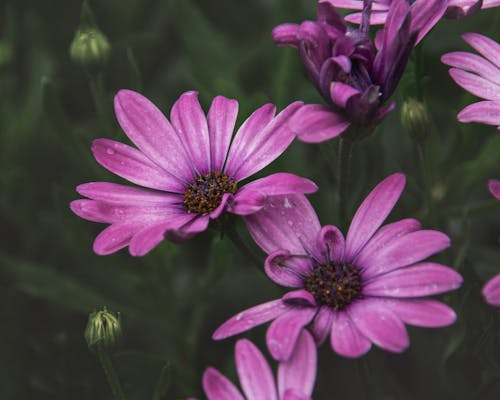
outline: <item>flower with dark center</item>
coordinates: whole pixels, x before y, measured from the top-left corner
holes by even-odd
[[[416,219],[405,219],[381,226],[400,196],[405,184],[404,174],[393,174],[377,185],[358,208],[345,238],[337,227],[329,225],[321,227],[313,208],[303,195],[269,197],[266,207],[244,219],[255,242],[268,254],[265,264],[266,275],[277,284],[294,289],[278,299],[251,308],[239,313],[220,326],[213,335],[216,340],[232,336],[272,320],[266,335],[269,351],[278,360],[288,360],[301,331],[309,325],[319,346],[329,335],[331,345],[335,352],[347,357],[358,357],[366,353],[373,344],[393,352],[401,352],[409,346],[409,339],[404,323],[427,327],[447,326],[455,321],[456,316],[453,310],[443,303],[426,297],[458,288],[463,279],[456,271],[446,266],[423,260],[449,246],[450,240],[445,234],[432,230],[423,230]]]
[[[247,215],[262,209],[268,196],[285,194],[314,192],[317,188],[312,181],[287,173],[277,173],[251,182],[238,188],[237,184],[265,167],[285,151],[295,137],[287,122],[303,104],[295,101],[275,117],[275,108],[271,103],[260,107],[245,121],[232,138],[238,111],[238,102],[218,95],[213,101],[206,116],[198,101],[196,92],[186,92],[173,104],[170,122],[155,105],[138,93],[122,89],[115,97],[115,112],[122,128],[137,148],[108,139],[96,139],[91,146],[97,161],[110,171],[143,188],[105,182],[93,182],[77,186],[77,192],[88,198],[71,202],[72,211],[86,220],[111,224],[99,234],[94,243],[94,251],[99,254],[109,254],[128,246],[131,254],[139,256],[147,253],[166,237],[177,241],[186,239],[206,229],[210,221],[217,218],[224,212]]]
[[[407,64],[413,47],[430,30],[446,11],[447,0],[417,0],[411,4],[406,0],[394,0],[390,6],[384,27],[376,33],[373,45],[368,34],[372,2],[368,0],[364,0],[363,16],[359,29],[347,25],[335,9],[332,0],[320,0],[318,4],[318,16],[316,21],[306,21],[299,24],[287,23],[277,26],[273,31],[273,38],[276,44],[290,46],[297,49],[309,77],[327,104],[311,104],[303,106],[290,121],[292,128],[300,140],[307,142],[323,142],[344,133],[343,138],[350,140],[356,140],[370,134],[388,113],[395,107],[395,103],[385,104],[395,90]]]

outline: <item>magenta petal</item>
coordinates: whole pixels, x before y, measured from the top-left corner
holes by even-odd
[[[267,197],[264,193],[258,191],[246,190],[242,188],[236,192],[234,196],[232,201],[228,205],[228,212],[238,215],[245,216],[253,214],[262,209],[265,205]]]
[[[500,126],[500,101],[480,101],[472,104],[464,108],[457,116],[457,118],[460,122],[467,123],[471,122],[482,123],[495,126]]]
[[[96,238],[93,245],[94,252],[99,255],[106,255],[111,254],[129,245],[130,241],[135,233],[142,227],[136,223],[117,223],[109,226],[100,233]]]
[[[365,299],[352,303],[349,308],[349,316],[359,330],[362,335],[381,348],[394,352],[403,352],[409,345],[409,337],[403,322],[398,318],[394,312],[384,306],[384,304],[376,299]]]
[[[334,6],[334,7],[347,9],[358,10],[363,10],[363,0],[320,0],[323,2],[327,2]],[[380,1],[375,0],[372,4],[372,11],[386,11],[389,9],[389,5],[391,0],[384,0]]]
[[[320,252],[326,256],[324,261],[327,262],[331,261],[335,263],[340,262],[344,260],[345,245],[345,241],[342,233],[336,226],[328,225],[321,228],[317,238],[318,247],[320,250]]]
[[[198,93],[194,91],[189,91],[182,94],[174,104],[171,110],[171,122],[186,149],[195,168],[198,174],[202,175],[210,172],[211,168],[210,140],[208,130],[207,120],[198,100]]]
[[[309,291],[302,289],[297,290],[286,293],[282,298],[282,300],[285,304],[305,307],[317,307],[316,301],[313,295]]]
[[[258,348],[251,342],[245,339],[241,339],[236,344],[235,355],[237,370],[241,386],[247,400],[258,400],[262,399],[277,400],[277,392],[271,368]]]
[[[489,100],[493,100],[500,101],[500,93],[499,86],[494,84],[488,80],[469,72],[461,70],[462,69],[450,68],[449,73],[455,82],[463,88],[473,94],[479,97]]]
[[[237,314],[219,326],[212,336],[213,340],[220,340],[240,333],[267,322],[288,311],[290,307],[284,304],[281,299],[279,299],[255,306]]]
[[[254,124],[243,124],[237,133],[231,146],[228,157],[226,169],[225,170],[228,175],[233,177],[236,181],[240,181],[262,169],[273,161],[285,151],[294,139],[294,135],[289,126],[290,119],[298,109],[302,106],[302,102],[296,101],[288,106],[282,111],[265,126],[257,130],[250,131],[250,127]],[[249,119],[256,115],[254,113]]]
[[[438,294],[456,289],[461,285],[463,280],[460,274],[451,268],[439,264],[431,263],[421,263],[393,271],[385,275],[378,276],[363,285],[362,293],[367,296],[392,297],[420,297]]]
[[[290,23],[286,23],[278,26],[274,28],[272,32],[272,36],[274,41],[277,45],[286,45],[296,47],[298,47],[299,42],[300,26],[296,24]]]
[[[374,254],[375,254],[393,240],[412,232],[419,230],[421,226],[420,222],[414,219],[408,218],[382,226],[373,236],[358,254],[352,263],[363,269],[365,264],[369,263]]]
[[[317,359],[317,355],[316,346],[313,339],[308,331],[303,329],[298,339],[294,350],[291,356],[286,362],[280,363],[277,376],[279,397],[283,399],[286,390],[292,389],[301,394],[309,396],[312,394],[316,377]]]
[[[344,117],[336,113],[331,109],[326,106],[315,104],[310,104],[302,107],[291,120],[290,124],[293,131],[301,141],[309,143],[317,143],[325,141],[335,137],[339,135],[347,129],[350,124]]]
[[[217,96],[213,100],[207,116],[209,136],[210,136],[211,166],[212,171],[222,172],[225,161],[234,129],[238,111],[238,102],[232,99],[228,99],[222,96]]]
[[[487,303],[496,306],[500,306],[500,273],[487,282],[482,289],[482,293]]]
[[[209,213],[210,220],[211,219],[215,219],[219,218],[222,214],[224,212],[228,209],[229,205],[234,199],[234,195],[230,193],[224,193],[219,204],[216,209]]]
[[[293,259],[288,258],[290,254],[288,250],[277,250],[269,255],[266,259],[264,264],[266,275],[274,282],[282,286],[289,287],[303,287],[303,279],[299,272],[294,269]]]
[[[389,214],[402,193],[405,183],[405,175],[397,173],[385,179],[374,188],[360,206],[353,218],[346,239],[346,253],[345,257],[348,262],[352,260],[368,241],[380,226]]]
[[[426,230],[419,230],[421,231],[412,232],[399,238],[393,240],[377,252],[372,254],[371,259],[368,259],[363,266],[362,276],[364,280],[389,272],[395,269],[416,263],[450,246],[450,239],[444,234],[438,231]]]
[[[371,342],[362,334],[351,320],[346,311],[338,311],[333,314],[334,316],[331,329],[331,345],[334,351],[340,355],[350,358],[357,358],[367,353],[371,347]]]
[[[210,367],[205,370],[203,377],[203,381],[202,383],[204,392],[209,400],[245,400],[233,383],[228,380],[225,376],[215,369]]]
[[[318,346],[322,344],[330,333],[333,319],[333,312],[329,306],[323,305],[319,310],[314,319],[311,327],[311,331]]]
[[[385,301],[385,304],[405,323],[416,326],[433,328],[434,327],[442,327],[447,326],[455,322],[456,318],[455,312],[448,306],[438,301],[430,299],[390,299]]]
[[[476,33],[466,33],[461,36],[469,45],[490,61],[500,69],[500,46],[497,42],[490,38],[480,34]]]
[[[183,193],[186,187],[177,179],[154,163],[141,152],[125,144],[107,139],[95,139],[92,144],[92,150],[97,162],[113,173],[128,180],[129,181],[145,187],[167,191]]]
[[[446,54],[441,57],[441,61],[446,65],[474,73],[492,82],[500,85],[500,69],[482,57],[478,56],[478,55],[466,52],[452,52]]]
[[[353,96],[362,92],[356,89],[349,85],[339,82],[332,82],[330,89],[330,95],[333,103],[342,108],[345,108],[348,100]]]
[[[316,313],[316,308],[312,307],[296,307],[281,315],[272,322],[266,333],[266,339],[268,350],[275,359],[279,361],[285,361],[289,359],[295,347],[298,338],[304,326],[310,322]]]
[[[313,399],[309,396],[306,396],[301,393],[298,392],[294,389],[289,389],[287,390],[286,390],[283,396],[282,400],[311,400]]]
[[[491,193],[496,199],[500,200],[500,180],[490,179],[488,182],[488,186]]]
[[[417,43],[419,43],[441,18],[444,14],[446,12],[448,0],[415,0],[411,6],[411,34],[417,33]]]
[[[123,130],[136,146],[150,159],[156,164],[164,169],[174,176],[188,182],[192,182],[193,174],[190,162],[187,156],[183,143],[166,118],[158,108],[146,98],[138,93],[128,90],[120,90],[115,97],[115,112],[118,120]]]
[[[376,11],[371,13],[370,16],[370,25],[382,25],[386,23],[388,11],[387,12],[388,8],[387,6],[387,10],[378,12]],[[345,17],[345,21],[356,24],[360,24],[362,19],[362,13],[354,13],[350,14]],[[379,4],[377,3],[373,3],[373,5]]]
[[[112,204],[141,206],[146,205],[162,205],[173,204],[182,202],[182,198],[179,194],[175,194],[123,185],[119,184],[104,182],[92,182],[79,185],[76,189],[79,194],[94,200],[97,200]]]

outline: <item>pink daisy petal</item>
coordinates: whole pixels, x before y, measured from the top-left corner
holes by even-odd
[[[383,303],[375,299],[365,299],[352,303],[349,308],[349,316],[362,335],[378,346],[386,350],[394,352],[403,352],[409,345],[409,337],[403,322],[399,319],[393,311],[384,307]]]
[[[333,320],[331,328],[331,345],[335,352],[345,357],[352,358],[357,358],[367,353],[371,347],[371,342],[361,333],[345,311],[338,311],[333,314]]]
[[[456,289],[461,286],[463,280],[460,274],[448,267],[433,263],[421,263],[393,271],[385,275],[378,276],[363,285],[362,293],[367,296],[390,297],[420,297],[438,294]]]
[[[142,153],[134,148],[124,144],[107,139],[95,139],[92,144],[92,151],[97,162],[110,171],[121,177],[122,177],[133,183],[150,188],[172,192],[176,192],[180,193],[184,191],[184,186],[180,181],[158,166]]]
[[[321,228],[317,238],[317,245],[321,253],[327,255],[323,261],[326,262],[332,262],[336,263],[340,262],[344,260],[345,246],[345,241],[343,235],[340,230],[336,226],[328,225]]]
[[[241,339],[236,344],[235,356],[237,369],[240,383],[247,400],[262,400],[260,399],[278,400],[277,392],[271,368],[258,348],[251,342],[245,339]]]
[[[430,299],[389,299],[385,301],[386,306],[392,310],[404,323],[416,326],[433,328],[436,327],[442,327],[450,325],[456,321],[456,313],[448,306],[438,301]]]
[[[461,122],[466,123],[472,122],[481,123],[489,125],[497,126],[497,129],[500,125],[500,101],[480,101],[472,104],[466,107],[457,115],[457,119]]]
[[[282,286],[289,287],[303,287],[303,279],[300,273],[303,265],[294,266],[294,259],[289,257],[290,254],[288,250],[277,250],[269,255],[266,259],[264,264],[265,272],[272,281]]]
[[[317,357],[316,346],[312,337],[307,330],[302,330],[297,342],[296,346],[291,356],[286,362],[280,363],[277,376],[279,396],[284,399],[286,391],[294,390],[297,393],[306,396],[306,398],[312,394],[316,377]]]
[[[311,327],[311,331],[313,335],[318,346],[320,346],[324,342],[331,331],[332,322],[334,317],[334,314],[329,306],[323,305],[319,310],[315,318]]]
[[[210,136],[211,164],[212,171],[221,172],[223,169],[237,118],[238,108],[238,103],[236,100],[228,99],[222,96],[217,96],[213,100],[207,116],[209,136]]]
[[[214,368],[207,368],[203,375],[203,389],[208,399],[209,400],[245,400],[237,388],[227,378]]]
[[[386,23],[387,17],[387,11],[381,11],[379,12],[375,11],[370,14],[370,25],[382,25]],[[351,23],[360,24],[362,19],[362,13],[354,13],[347,15],[345,18],[346,21]]]
[[[483,98],[487,100],[493,100],[500,101],[500,90],[498,85],[493,84],[488,80],[469,72],[461,70],[462,69],[450,68],[449,73],[455,82],[463,88],[473,94],[479,97]]]
[[[340,107],[345,108],[349,99],[353,96],[362,93],[356,89],[349,85],[345,84],[341,82],[332,82],[330,88],[330,95],[332,100],[334,104],[338,105]]]
[[[441,57],[441,61],[445,64],[456,68],[474,73],[500,86],[500,69],[485,59],[475,54],[464,52],[452,52],[446,54]]]
[[[93,248],[94,252],[99,255],[108,255],[116,252],[124,247],[128,246],[133,236],[143,227],[137,223],[128,223],[119,223],[113,224],[101,231],[94,241]]]
[[[316,313],[316,307],[296,307],[276,318],[270,325],[266,333],[266,340],[268,349],[274,359],[281,361],[285,361],[289,359],[295,347],[298,338],[304,326],[310,322]]]
[[[151,160],[156,164],[164,169],[172,175],[184,181],[189,182],[193,179],[193,171],[188,157],[182,142],[166,118],[158,108],[150,101],[140,94],[129,90],[120,90],[115,97],[115,112],[121,127],[134,144]]]
[[[393,240],[377,252],[372,254],[371,259],[368,259],[363,266],[362,277],[366,280],[404,266],[410,265],[425,259],[430,256],[441,251],[450,246],[450,240],[448,236],[438,231],[428,230],[419,230],[421,231],[412,232]]]
[[[488,186],[491,193],[496,199],[500,200],[500,180],[490,179],[488,182]]]
[[[492,39],[480,34],[476,33],[466,33],[461,36],[470,46],[499,68],[500,68],[500,46],[497,42]]]
[[[343,116],[334,112],[329,107],[317,104],[304,105],[295,115],[291,120],[290,125],[293,131],[301,141],[308,143],[317,143],[325,141],[335,137],[339,135],[347,129],[350,124]]]
[[[290,310],[290,307],[283,303],[281,299],[279,299],[255,306],[237,314],[218,327],[212,336],[213,340],[220,340],[243,332],[274,319]]]
[[[398,173],[392,175],[385,179],[374,188],[360,206],[352,220],[346,239],[346,253],[345,257],[348,262],[352,260],[374,234],[389,214],[400,196],[405,185],[405,175]]]
[[[189,91],[182,94],[174,104],[171,110],[171,122],[176,131],[179,138],[184,145],[198,175],[203,175],[211,171],[211,156],[210,141],[208,129],[207,120],[198,100],[198,93],[194,91]]]
[[[482,289],[482,293],[487,303],[496,306],[500,306],[500,273],[487,282]]]

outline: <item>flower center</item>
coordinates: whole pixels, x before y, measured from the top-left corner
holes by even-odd
[[[188,186],[184,196],[183,204],[189,213],[190,212],[206,215],[216,209],[221,204],[222,196],[226,193],[235,193],[237,188],[237,184],[231,177],[219,172],[210,172],[200,177],[196,178],[195,182]]]
[[[361,285],[359,273],[357,269],[348,264],[329,264],[325,265],[321,265],[308,274],[305,284],[305,289],[311,293],[319,304],[328,306],[336,310],[342,309],[356,299],[361,298]]]

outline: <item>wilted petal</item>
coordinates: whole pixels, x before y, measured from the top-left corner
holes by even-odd
[[[214,368],[207,368],[203,375],[203,389],[208,399],[209,400],[245,400],[237,388],[227,378]]]
[[[298,393],[309,396],[312,394],[316,377],[317,357],[316,346],[313,339],[307,330],[302,330],[297,342],[294,350],[291,356],[286,362],[280,363],[278,370],[278,390],[280,398],[284,398],[285,391],[293,389]]]
[[[365,354],[371,349],[371,343],[358,329],[345,311],[339,311],[334,313],[334,316],[331,329],[331,346],[335,352],[345,357],[356,358]]]
[[[411,29],[410,27],[411,34],[417,33],[417,43],[419,43],[441,18],[444,14],[446,12],[448,0],[415,0],[411,6]]]
[[[277,400],[277,392],[271,368],[258,348],[251,342],[245,339],[242,339],[237,342],[235,352],[236,365],[241,386],[245,395],[247,400],[260,400],[262,399]]]
[[[341,82],[332,82],[330,89],[330,93],[333,103],[342,108],[345,108],[348,100],[353,96],[360,93],[360,91],[356,89],[349,85],[345,84]]]
[[[344,117],[336,113],[329,107],[317,104],[304,105],[295,115],[290,122],[291,128],[301,141],[309,143],[317,143],[325,141],[335,137],[339,135],[347,129],[350,124]]]
[[[482,289],[482,293],[487,303],[496,306],[500,306],[500,273],[487,282]]]

